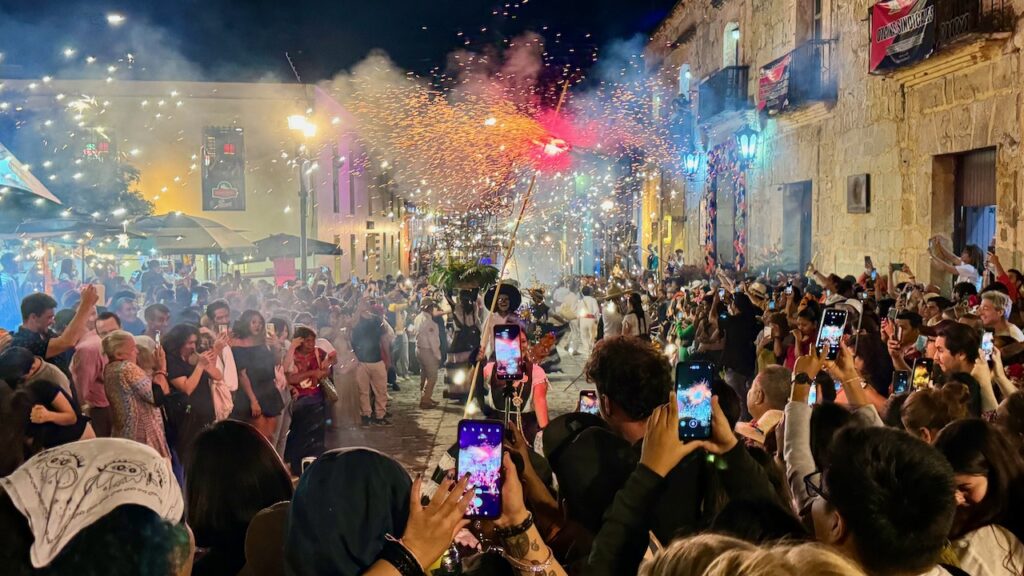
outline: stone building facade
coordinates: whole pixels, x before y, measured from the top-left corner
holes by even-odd
[[[907,264],[921,277],[949,287],[937,269],[931,269],[926,251],[929,236],[943,234],[957,247],[973,243],[984,249],[993,241],[1004,264],[1021,265],[1022,128],[1021,37],[1017,15],[1024,13],[1024,0],[934,0],[938,41],[930,57],[878,74],[869,74],[871,7],[877,0],[687,0],[679,2],[653,35],[645,53],[649,70],[661,76],[685,111],[679,116],[692,136],[692,150],[701,155],[701,167],[685,184],[685,247],[688,260],[797,271],[811,261],[822,270],[854,275],[863,270],[865,256],[871,256],[878,269],[899,261]],[[759,77],[788,55],[790,79],[788,106],[774,114],[758,111]],[[757,132],[759,142],[752,160],[744,163],[736,142],[735,132],[747,128]]]

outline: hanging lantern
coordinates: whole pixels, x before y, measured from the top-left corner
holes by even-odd
[[[741,160],[745,163],[749,163],[753,161],[756,156],[759,143],[760,132],[754,130],[749,126],[745,126],[736,132],[735,136]]]
[[[698,151],[694,150],[685,154],[683,160],[683,165],[684,173],[687,177],[692,178],[698,174],[700,166],[701,156]]]

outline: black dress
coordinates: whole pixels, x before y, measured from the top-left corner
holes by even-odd
[[[70,404],[77,417],[76,422],[66,426],[53,423],[45,423],[39,424],[29,423],[27,427],[27,435],[32,438],[44,448],[50,448],[79,440],[84,432],[89,419],[82,415],[78,403],[57,385],[44,381],[34,381],[24,385],[29,391],[35,403],[42,405],[49,410],[55,411],[54,404],[58,395],[64,396]]]
[[[197,386],[189,396],[172,387],[172,393],[165,400],[168,422],[168,442],[175,450],[182,465],[186,465],[192,442],[201,431],[214,422],[215,414],[209,375],[204,371]],[[177,356],[168,355],[167,359],[168,381],[183,377],[187,379],[195,370],[195,366]]]
[[[276,417],[283,411],[283,400],[281,394],[276,386],[275,359],[269,348],[265,345],[246,347],[232,347],[231,350],[239,373],[245,370],[255,395],[260,405],[262,414],[267,417]],[[249,398],[239,382],[239,386],[233,397],[234,406],[230,418],[245,421],[251,419],[251,408]]]

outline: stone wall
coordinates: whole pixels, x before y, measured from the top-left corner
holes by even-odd
[[[818,267],[850,275],[860,272],[866,254],[881,268],[896,261],[909,263],[922,278],[942,279],[937,271],[930,271],[925,248],[930,234],[952,234],[951,200],[945,186],[936,186],[946,176],[933,173],[945,155],[990,147],[997,147],[997,243],[1003,262],[1021,266],[1019,229],[1022,217],[1021,122],[1020,38],[1015,34],[989,35],[951,46],[923,62],[885,76],[868,75],[868,9],[873,0],[825,0],[823,37],[836,39],[831,62],[837,74],[838,98],[834,104],[820,104],[759,120],[763,136],[758,158],[750,169],[748,248],[751,268],[762,265],[757,259],[781,241],[784,226],[780,194],[784,185],[809,180],[813,182],[813,250]],[[694,92],[702,78],[722,67],[722,36],[729,22],[740,22],[742,64],[750,66],[750,94],[756,99],[758,69],[795,48],[808,25],[805,0],[729,0],[718,10],[707,0],[682,3],[656,32],[647,50],[649,63],[661,63],[663,74],[670,75],[684,62],[692,66]],[[846,194],[847,177],[863,173],[871,174],[871,208],[868,214],[848,214]],[[700,184],[687,186],[687,238],[697,239]],[[674,47],[671,43],[685,27],[696,23],[698,31],[689,42]],[[697,242],[687,242],[688,258],[700,258]],[[1020,15],[1024,3],[1017,0],[1015,8]]]

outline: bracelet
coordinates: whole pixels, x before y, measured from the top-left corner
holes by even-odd
[[[153,371],[153,376],[157,376],[161,375],[166,377],[168,374],[168,372],[166,371],[155,371],[154,373]]]
[[[379,559],[389,563],[403,576],[426,576],[419,562],[403,543],[400,539],[396,539],[387,533],[385,545],[378,556]]]
[[[527,532],[534,524],[534,518],[532,513],[529,513],[526,519],[521,524],[506,528],[501,528],[495,527],[494,532],[495,536],[505,539],[521,535]]]

